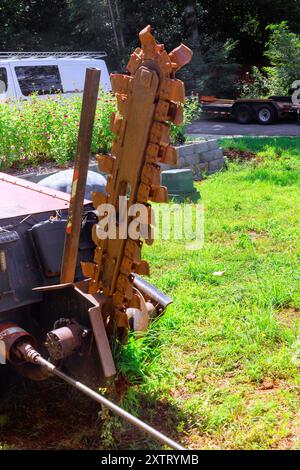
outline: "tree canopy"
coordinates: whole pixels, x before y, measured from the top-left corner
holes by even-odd
[[[229,75],[236,70],[235,64],[268,66],[268,58],[263,52],[272,32],[268,25],[286,21],[292,34],[300,34],[300,0],[223,0],[146,0],[50,0],[14,0],[0,0],[0,26],[1,40],[0,47],[2,51],[21,50],[107,50],[110,70],[121,69],[132,48],[138,45],[138,31],[148,24],[152,25],[159,40],[165,43],[167,48],[171,49],[182,41],[191,46],[195,52],[195,58],[187,73],[201,86],[201,80],[194,70],[199,70],[211,80],[212,75],[216,84],[222,74],[224,82],[229,81]]]

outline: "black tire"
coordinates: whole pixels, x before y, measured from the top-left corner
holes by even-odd
[[[257,111],[257,120],[259,124],[263,125],[267,125],[272,123],[276,121],[277,119],[277,115],[276,111],[273,106],[265,104],[265,105],[260,106]]]
[[[253,118],[252,111],[251,107],[245,104],[238,104],[235,110],[235,115],[238,122],[238,123],[243,124],[247,124],[251,122]]]

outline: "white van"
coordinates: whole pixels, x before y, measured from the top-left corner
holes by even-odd
[[[101,85],[104,91],[110,91],[111,87],[110,78],[106,64],[102,57],[106,57],[106,52],[87,52],[57,53],[49,52],[41,53],[25,52],[21,53],[17,52],[12,52],[8,53],[0,53],[0,103],[8,99],[27,99],[32,93],[36,93],[42,98],[59,92],[66,96],[83,92],[86,68],[91,67],[95,67],[101,69]]]

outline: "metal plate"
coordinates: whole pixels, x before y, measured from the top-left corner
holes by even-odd
[[[68,209],[70,197],[68,194],[48,188],[42,186],[4,173],[0,173],[0,220],[13,217],[24,216],[31,214],[43,213],[57,210]],[[85,201],[85,203],[89,203],[89,201]]]

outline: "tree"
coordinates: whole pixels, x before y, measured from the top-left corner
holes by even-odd
[[[300,79],[300,36],[290,31],[286,22],[284,21],[278,24],[269,25],[268,29],[271,33],[266,46],[265,55],[268,59],[270,63],[270,66],[264,69],[267,74],[270,94],[284,95],[288,94],[293,82]]]

